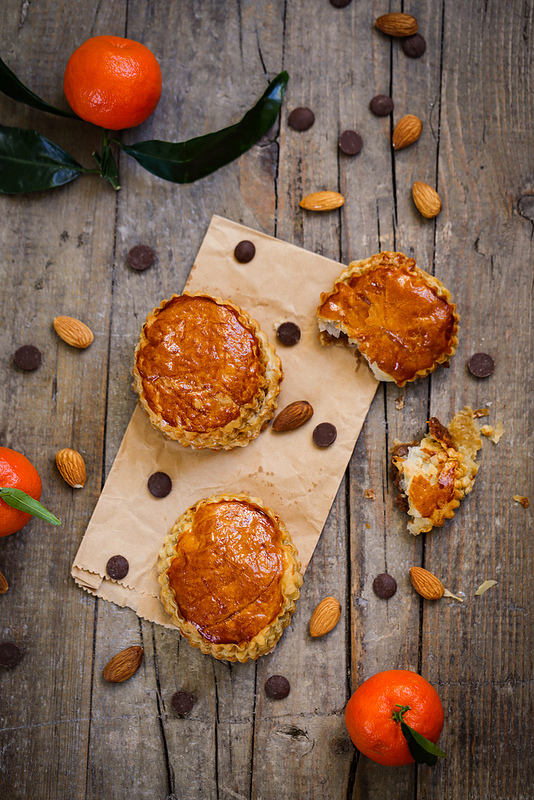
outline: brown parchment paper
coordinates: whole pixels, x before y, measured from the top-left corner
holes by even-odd
[[[308,400],[314,408],[314,417],[299,429],[277,434],[270,427],[247,446],[229,451],[194,451],[168,439],[152,427],[140,405],[134,412],[71,569],[75,581],[88,592],[122,606],[130,606],[140,617],[173,628],[160,601],[156,565],[162,541],[175,521],[192,503],[215,494],[244,492],[259,498],[281,516],[289,529],[305,569],[313,553],[378,384],[363,359],[358,359],[349,348],[320,346],[317,336],[316,311],[322,291],[328,291],[344,267],[335,262],[215,215],[203,240],[185,290],[206,292],[237,303],[255,318],[276,348],[285,374],[277,410],[296,400]],[[147,490],[147,479],[154,471],[164,471],[172,478],[173,488],[167,498],[155,499]],[[302,330],[299,344],[287,348],[277,342],[275,328],[283,320],[295,321]],[[337,440],[328,448],[318,448],[311,439],[314,426],[326,420],[337,427]],[[127,558],[131,568],[123,581],[111,581],[104,572],[109,557],[119,554]],[[245,238],[255,243],[257,255],[247,264],[239,264],[232,255],[236,244]],[[153,297],[155,307],[165,298]]]

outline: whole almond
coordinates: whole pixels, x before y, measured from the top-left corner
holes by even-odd
[[[416,18],[408,14],[396,12],[397,13],[389,13],[381,16],[376,20],[375,24],[378,29],[387,35],[399,37],[408,37],[418,32],[418,24]]]
[[[344,204],[345,200],[341,194],[333,191],[321,191],[307,195],[300,201],[299,206],[307,210],[318,211],[327,211],[339,208]]]
[[[64,340],[67,344],[79,349],[85,349],[93,342],[94,336],[90,328],[82,322],[72,317],[64,316],[54,317],[53,324],[54,328],[59,337]]]
[[[301,400],[292,403],[285,407],[276,417],[273,422],[272,427],[273,431],[282,432],[292,430],[298,428],[310,419],[314,412],[313,408],[309,402]]]
[[[412,189],[412,194],[414,202],[420,213],[426,218],[433,218],[437,216],[442,209],[442,204],[438,194],[429,184],[422,182],[414,182]]]
[[[415,590],[425,599],[434,600],[440,599],[443,595],[445,590],[444,586],[438,578],[426,569],[419,567],[412,567],[409,571],[412,584]]]
[[[74,488],[83,488],[86,481],[86,470],[83,457],[76,451],[70,448],[66,448],[57,452],[55,457],[57,468],[65,481]]]
[[[0,572],[0,594],[4,594],[8,591],[9,586],[8,582],[4,575]]]
[[[336,598],[330,596],[323,599],[316,608],[313,613],[309,625],[309,629],[311,637],[320,637],[331,631],[337,624],[341,615],[341,606],[339,602]]]
[[[134,675],[142,663],[144,652],[143,648],[139,646],[131,646],[114,656],[106,665],[103,670],[103,677],[107,682],[116,683],[126,681]]]
[[[422,130],[422,123],[417,116],[409,114],[402,117],[394,128],[392,139],[392,145],[394,149],[399,150],[404,148],[414,143],[420,137]]]

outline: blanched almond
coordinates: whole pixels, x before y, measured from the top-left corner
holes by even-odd
[[[57,468],[65,481],[74,488],[83,488],[86,481],[86,470],[83,457],[76,451],[70,448],[66,448],[57,452],[55,457]]]
[[[94,336],[90,328],[82,322],[72,317],[64,316],[59,316],[53,319],[53,325],[56,332],[67,344],[79,349],[85,349],[93,342]]]

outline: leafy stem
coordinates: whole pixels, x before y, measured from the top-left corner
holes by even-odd
[[[110,147],[110,142],[107,131],[103,128],[102,137],[102,150],[101,155],[95,151],[92,154],[93,159],[95,160],[99,168],[98,173],[103,178],[108,180],[112,187],[117,191],[121,188],[118,182],[118,169]]]
[[[400,724],[402,733],[406,739],[410,753],[415,761],[420,764],[435,765],[438,757],[446,758],[446,754],[436,745],[421,734],[412,728],[404,721],[403,716],[411,707],[407,705],[396,704],[399,710],[394,710],[392,716],[395,721]]]

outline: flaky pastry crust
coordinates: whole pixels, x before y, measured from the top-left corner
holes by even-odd
[[[392,455],[392,463],[397,472],[395,481],[406,504],[405,509],[411,518],[407,529],[414,535],[430,531],[434,527],[441,527],[447,519],[452,518],[462,499],[472,490],[478,469],[475,461],[477,453],[481,446],[481,440],[472,409],[467,406],[456,414],[446,428],[435,417],[429,420],[429,432],[421,441],[408,444],[395,443]]]
[[[281,362],[273,347],[257,322],[233,302],[199,292],[172,296],[169,300],[165,300],[149,314],[143,327],[135,355],[133,387],[153,426],[169,438],[196,449],[231,449],[244,446],[257,436],[275,412],[283,374]],[[255,381],[255,394],[241,403],[218,386],[216,391],[211,370],[239,370],[240,364],[226,368],[225,360],[215,363],[204,357],[201,364],[192,363],[190,382],[198,384],[197,394],[184,385],[183,376],[160,374],[147,357],[147,353],[170,353],[166,361],[175,358],[181,344],[178,333],[169,332],[167,336],[154,336],[155,343],[150,341],[152,326],[158,323],[161,312],[167,313],[171,305],[187,299],[198,298],[203,302],[213,303],[234,316],[244,332],[251,335],[257,349],[256,362],[251,369],[251,380]],[[215,419],[199,430],[192,419],[196,413],[204,412],[208,397],[210,406],[218,411],[220,416],[229,416],[227,409],[232,408],[233,417],[220,425]],[[164,416],[161,398],[166,391],[165,402],[169,403],[169,397],[185,408],[182,416],[171,421]],[[215,336],[220,338],[222,326],[219,322],[213,329],[213,337],[207,322],[205,341],[210,343]],[[164,391],[158,396],[158,381]],[[187,402],[191,410],[188,418]]]
[[[441,364],[447,364],[456,351],[458,340],[459,317],[449,291],[438,279],[419,268],[414,260],[399,252],[383,252],[362,260],[353,262],[339,276],[332,291],[321,295],[321,303],[317,311],[321,344],[327,345],[339,342],[354,345],[366,359],[378,380],[396,382],[399,387],[431,373]]]
[[[272,650],[291,620],[302,583],[298,553],[282,520],[259,499],[243,494],[236,495],[224,494],[199,501],[182,514],[164,540],[159,556],[158,571],[161,588],[161,600],[172,621],[192,646],[220,660],[245,662],[250,659],[254,660]],[[245,584],[250,577],[250,563],[254,556],[243,557],[242,568],[237,564],[238,576],[233,575],[230,588],[218,584],[224,582],[226,557],[219,552],[215,525],[213,529],[214,540],[210,547],[215,554],[213,562],[210,553],[206,560],[209,565],[201,573],[202,590],[210,601],[206,606],[203,595],[199,600],[198,608],[213,607],[223,620],[223,629],[229,619],[231,635],[221,635],[218,621],[205,616],[199,622],[200,612],[196,609],[190,614],[198,619],[186,619],[173,586],[173,562],[179,557],[179,570],[193,569],[182,556],[198,548],[198,531],[195,527],[195,520],[212,504],[232,504],[236,502],[258,514],[265,515],[274,532],[273,543],[259,545],[256,556],[262,565],[267,557],[265,548],[273,547],[282,565],[279,575],[270,581],[278,580],[276,590],[281,595],[274,617],[265,624],[262,616],[258,624],[248,616],[245,623],[250,635],[242,639],[232,627],[232,618],[248,609],[247,603],[233,614],[224,611],[229,604],[227,593],[236,585]],[[234,540],[228,558],[233,560],[232,571],[236,569],[236,544]],[[253,608],[257,598],[253,591],[248,605]],[[215,641],[231,637],[236,641]],[[190,597],[186,596],[185,605],[189,603]],[[261,587],[256,590],[261,598]],[[215,562],[217,569],[210,568]],[[211,597],[212,587],[216,593]]]

